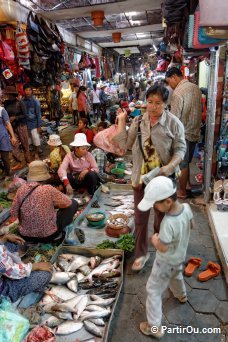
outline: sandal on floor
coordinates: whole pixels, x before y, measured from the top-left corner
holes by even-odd
[[[144,256],[140,257],[136,259],[135,260],[132,266],[132,270],[134,271],[138,271],[142,270],[148,260],[150,256],[150,253],[148,253]]]
[[[198,276],[198,280],[202,282],[206,281],[215,277],[221,272],[221,268],[220,265],[211,261],[209,261],[207,267],[207,269],[199,274]]]
[[[201,265],[202,261],[202,259],[200,258],[191,257],[188,262],[188,265],[186,267],[184,272],[185,276],[189,276],[188,277],[192,276],[192,275],[197,268]]]

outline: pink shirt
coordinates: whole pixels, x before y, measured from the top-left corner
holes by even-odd
[[[61,180],[67,179],[67,170],[69,169],[70,173],[71,172],[79,173],[86,169],[90,169],[92,171],[99,172],[97,164],[95,160],[95,159],[90,152],[87,152],[85,156],[81,158],[76,157],[74,152],[67,154],[64,159],[58,170],[58,174]]]

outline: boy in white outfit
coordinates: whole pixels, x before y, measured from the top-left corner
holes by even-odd
[[[154,234],[150,240],[156,249],[156,255],[151,273],[146,286],[147,292],[146,310],[147,316],[147,322],[140,323],[140,329],[143,334],[153,336],[159,338],[163,336],[164,332],[161,326],[162,320],[162,293],[169,287],[175,297],[182,303],[187,303],[187,298],[186,289],[182,272],[189,240],[190,230],[193,225],[193,215],[190,207],[187,203],[182,204],[177,201],[176,187],[171,179],[163,176],[158,176],[151,180],[145,189],[144,197],[138,206],[139,210],[146,211],[153,207],[166,214],[161,223],[159,234]]]

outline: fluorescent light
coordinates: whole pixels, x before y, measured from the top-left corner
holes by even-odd
[[[157,50],[157,48],[153,42],[153,47],[156,52]]]

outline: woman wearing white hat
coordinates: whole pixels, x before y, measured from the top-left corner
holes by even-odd
[[[57,171],[61,164],[64,158],[67,153],[70,153],[70,150],[68,146],[62,144],[62,142],[59,135],[54,134],[49,136],[49,139],[47,143],[50,147],[51,151],[50,156],[50,160],[51,166],[50,164],[50,169],[54,171]]]
[[[99,178],[98,174],[99,170],[96,162],[94,158],[90,152],[87,151],[90,145],[87,141],[85,133],[79,133],[75,135],[74,140],[70,145],[74,147],[74,151],[71,153],[66,155],[58,171],[58,175],[63,182],[66,188],[67,194],[70,195],[73,193],[73,189],[77,190],[77,189],[81,187],[86,188],[89,194],[93,195],[99,183]]]

